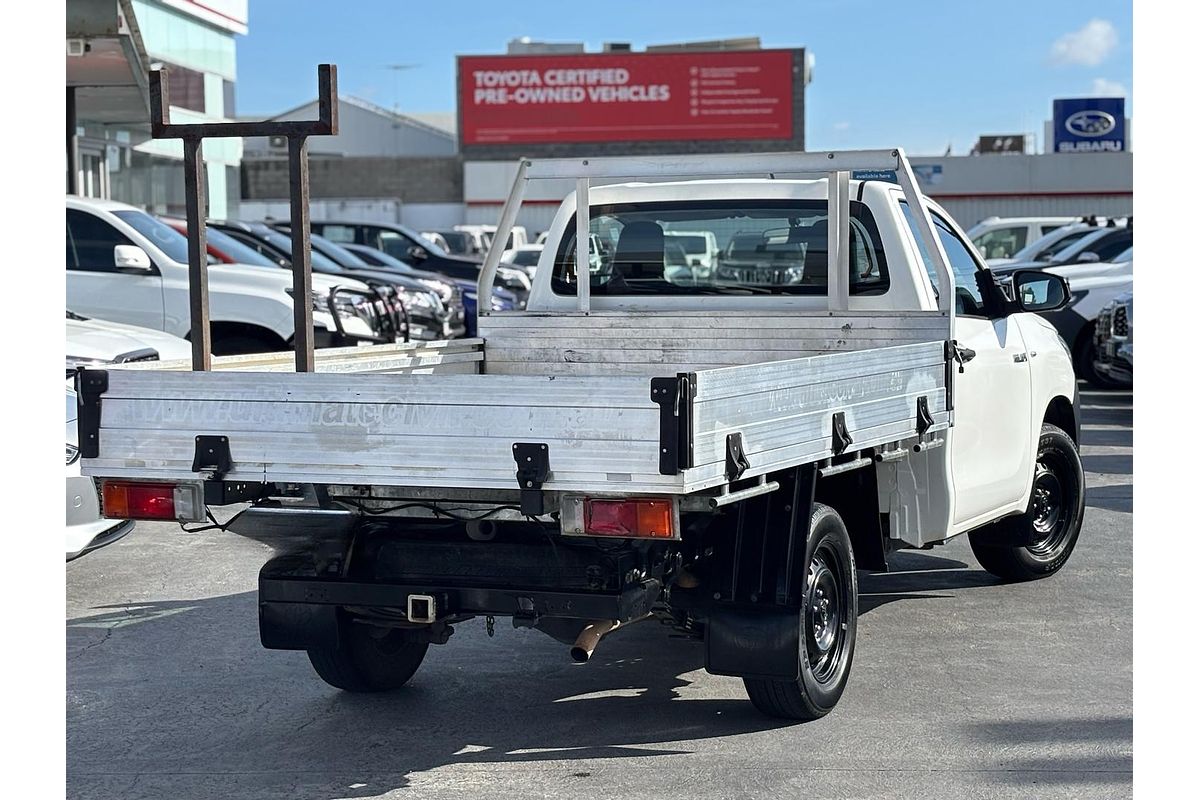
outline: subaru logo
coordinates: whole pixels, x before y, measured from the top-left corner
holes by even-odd
[[[1078,136],[1091,137],[1099,137],[1111,132],[1116,126],[1116,120],[1113,115],[1102,111],[1094,110],[1083,110],[1070,115],[1066,120],[1064,124],[1067,131]]]

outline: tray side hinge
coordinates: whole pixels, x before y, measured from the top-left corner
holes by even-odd
[[[853,440],[847,429],[844,412],[836,412],[832,417],[832,451],[834,455],[840,455],[846,451]]]
[[[219,480],[227,473],[233,469],[228,437],[224,435],[196,435],[195,440],[195,448],[192,471],[197,473],[209,471],[212,479]]]
[[[516,475],[520,490],[520,501],[521,513],[526,516],[541,516],[544,512],[544,499],[542,491],[543,484],[550,479],[551,473],[549,462],[548,444],[542,443],[519,443],[513,443],[513,456],[517,466]]]
[[[75,375],[75,385],[77,396],[77,442],[81,458],[97,458],[99,454],[99,434],[101,418],[101,396],[109,389],[108,371],[100,369],[87,369],[80,367]]]
[[[918,397],[916,405],[916,431],[918,436],[922,436],[935,424],[929,409],[928,399],[925,395]]]
[[[727,479],[731,481],[738,480],[751,465],[745,453],[741,432],[727,434],[726,441],[726,466],[725,471]]]

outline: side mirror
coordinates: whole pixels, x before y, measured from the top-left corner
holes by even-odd
[[[116,269],[121,272],[132,273],[149,273],[153,271],[153,265],[149,257],[142,248],[132,245],[115,245],[114,250],[114,264]]]
[[[1088,251],[1079,254],[1077,257],[1077,263],[1097,263],[1101,260],[1098,254],[1094,252]]]
[[[408,248],[407,255],[414,260],[418,261],[422,261],[428,258],[429,254],[427,250],[417,245],[413,245]]]
[[[1031,312],[1045,312],[1057,310],[1066,306],[1071,296],[1068,282],[1062,276],[1035,270],[1019,270],[1012,277],[1012,291],[1015,302],[1020,311]]]

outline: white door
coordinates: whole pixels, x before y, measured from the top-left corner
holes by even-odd
[[[988,319],[970,316],[958,316],[955,321],[955,339],[960,348],[974,352],[974,357],[962,364],[962,372],[954,374],[954,425],[950,437],[951,471],[955,497],[953,521],[957,527],[1016,504],[1018,510],[1031,481],[1031,444],[1032,406],[1030,369],[1027,350],[1015,318]]]
[[[132,245],[132,241],[102,218],[79,209],[67,209],[66,244],[67,270],[67,308],[85,317],[92,317],[160,330],[164,327],[162,279],[156,267],[150,273],[128,273],[119,271],[115,264],[114,249],[117,245]]]
[[[963,356],[962,371],[954,364],[953,385],[954,425],[949,434],[949,469],[954,497],[951,532],[961,531],[994,516],[1023,509],[1024,498],[1032,483],[1032,386],[1028,352],[1015,319],[996,317],[995,310],[988,308],[976,278],[980,274],[990,282],[991,276],[976,258],[958,228],[931,207],[931,217],[955,278],[955,304],[954,337]],[[933,285],[938,285],[930,257],[913,232]],[[905,203],[902,208],[912,228],[911,213]]]

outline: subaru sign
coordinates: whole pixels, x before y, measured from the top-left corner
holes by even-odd
[[[1101,152],[1119,152],[1125,150],[1125,98],[1077,98],[1055,100],[1053,106],[1054,150],[1060,153]]]

